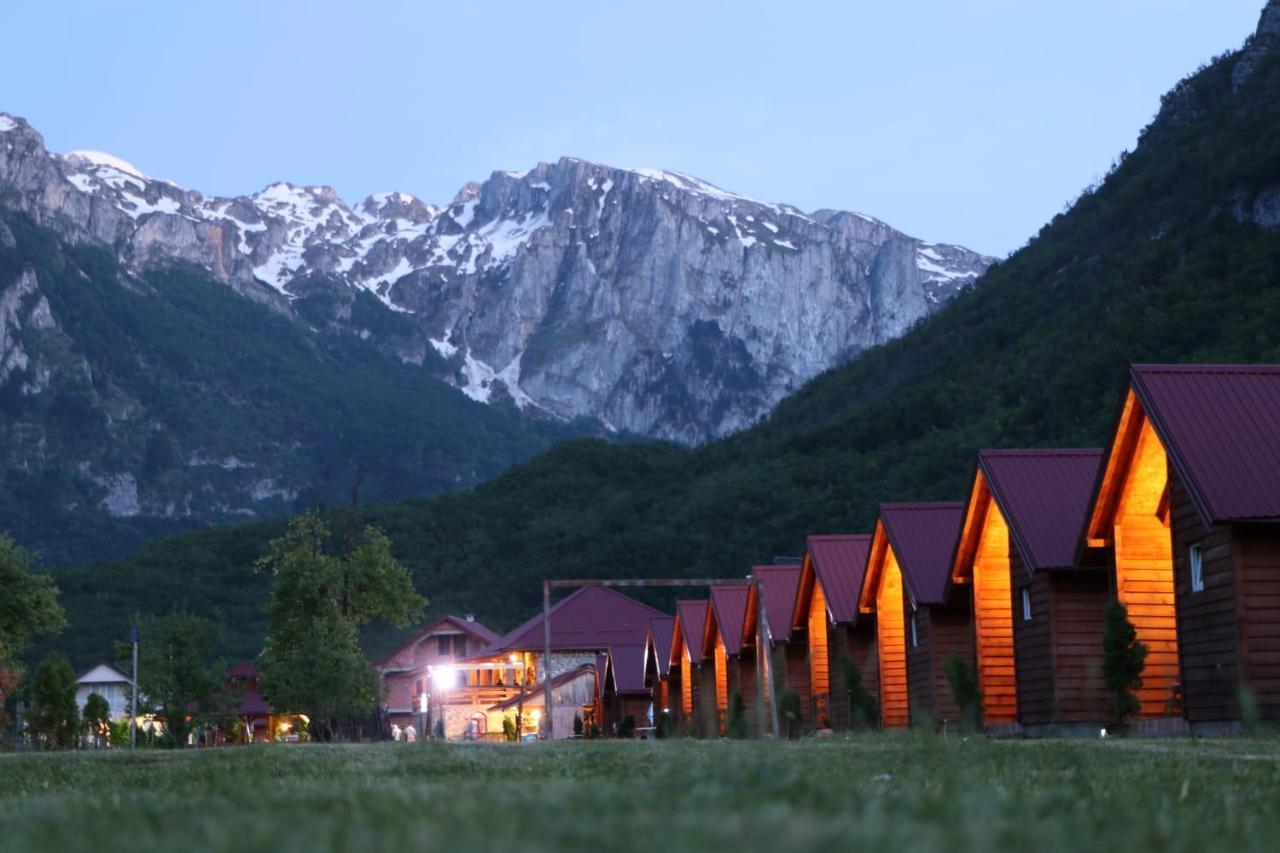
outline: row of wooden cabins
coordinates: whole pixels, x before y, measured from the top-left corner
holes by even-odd
[[[1150,731],[1231,730],[1248,715],[1280,720],[1280,366],[1138,366],[1133,366],[1107,448],[980,451],[965,502],[881,504],[870,534],[809,536],[803,557],[750,568],[751,584],[713,586],[705,599],[678,601],[674,615],[662,614],[610,589],[583,589],[556,605],[561,611],[588,596],[593,628],[555,650],[568,656],[559,671],[591,671],[595,686],[573,710],[605,725],[628,715],[645,722],[666,715],[675,727],[696,734],[725,733],[732,694],[740,694],[748,708],[760,700],[760,671],[772,672],[776,687],[796,693],[803,726],[843,728],[853,722],[844,675],[856,670],[884,728],[960,723],[962,716],[945,674],[953,656],[977,672],[981,723],[993,733],[1095,732],[1113,719],[1113,698],[1102,683],[1103,614],[1113,597],[1124,604],[1148,653],[1136,726]],[[488,650],[491,656],[515,650],[532,664],[542,649],[540,615]],[[757,661],[757,619],[762,610],[767,619],[768,668]]]

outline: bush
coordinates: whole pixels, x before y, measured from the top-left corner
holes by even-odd
[[[946,677],[954,699],[962,714],[962,724],[966,730],[974,731],[980,727],[981,719],[980,686],[974,667],[953,653],[948,659],[945,668]]]
[[[1143,685],[1142,674],[1149,648],[1137,639],[1136,628],[1128,618],[1126,606],[1114,599],[1108,606],[1105,614],[1102,640],[1103,648],[1103,675],[1105,686],[1114,694],[1114,721],[1119,728],[1124,729],[1128,717],[1139,712],[1141,707],[1135,691]]]
[[[506,714],[503,719],[502,724],[504,740],[508,742],[515,742],[519,739],[517,726],[514,717],[510,714]]]
[[[747,735],[746,706],[742,694],[738,691],[733,691],[730,697],[727,720],[727,735],[733,739],[745,739]]]
[[[634,715],[627,714],[622,720],[618,728],[618,737],[622,738],[631,739],[635,737],[636,723]]]
[[[575,736],[582,737],[584,730],[584,724],[581,715],[575,713],[573,721],[573,732]]]
[[[798,694],[789,688],[785,688],[778,693],[778,710],[779,720],[783,735],[788,738],[797,737],[800,733],[802,723],[801,704]]]
[[[842,654],[838,662],[841,672],[847,700],[851,728],[866,728],[873,727],[878,723],[879,713],[877,702],[863,686],[861,671],[847,654]]]

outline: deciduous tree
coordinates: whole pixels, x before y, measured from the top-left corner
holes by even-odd
[[[58,590],[47,575],[33,573],[30,559],[26,552],[8,537],[0,534],[0,729],[5,723],[4,707],[8,696],[21,681],[22,673],[19,657],[36,636],[57,633],[65,626],[65,618],[58,600]]]
[[[272,542],[269,553],[258,564],[274,573],[272,596],[268,607],[269,633],[262,659],[262,692],[275,708],[307,713],[312,719],[313,730],[322,737],[334,737],[342,723],[372,710],[379,696],[379,678],[360,650],[358,628],[378,618],[402,627],[420,614],[426,602],[414,589],[408,572],[391,556],[389,539],[376,528],[367,528],[344,557],[326,552],[331,533],[317,512],[309,512],[293,520],[285,536]]]
[[[92,738],[95,747],[100,746],[105,739],[109,738],[110,708],[105,698],[96,692],[91,692],[86,699],[82,715],[83,726],[87,735]]]
[[[76,696],[75,672],[66,658],[55,652],[50,652],[37,667],[29,688],[31,707],[26,718],[29,731],[45,749],[73,748],[77,744],[80,727]]]
[[[193,718],[202,713],[212,712],[221,686],[221,679],[211,664],[211,653],[220,636],[220,627],[209,619],[175,610],[165,616],[142,618],[140,627],[139,676],[140,709],[144,704],[164,718],[174,746],[185,747]],[[131,653],[131,646],[121,643],[117,649],[123,665]]]

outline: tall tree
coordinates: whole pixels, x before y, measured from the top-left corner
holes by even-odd
[[[274,573],[272,596],[268,607],[269,635],[262,657],[262,691],[275,708],[307,713],[318,736],[334,737],[343,722],[373,710],[378,698],[379,682],[376,671],[365,658],[358,641],[358,628],[378,618],[402,627],[418,616],[427,602],[414,590],[409,573],[391,556],[389,539],[376,528],[367,528],[342,557],[326,552],[331,533],[317,512],[309,512],[293,520],[285,536],[271,542],[269,553],[257,565]]]
[[[65,626],[65,618],[58,600],[58,590],[47,575],[33,573],[29,555],[10,538],[0,533],[0,729],[4,728],[6,699],[21,681],[22,673],[19,657],[28,647],[35,636],[57,633]]]
[[[26,718],[29,731],[45,749],[73,748],[77,743],[80,727],[76,695],[75,673],[67,659],[56,652],[50,652],[37,667],[28,690],[32,707]]]
[[[168,733],[177,747],[184,747],[195,716],[211,711],[222,681],[211,664],[211,651],[219,639],[220,629],[217,623],[179,610],[162,616],[143,618],[140,627],[138,690],[140,695],[140,707],[147,706],[165,718]],[[131,653],[131,645],[119,644],[118,653],[123,663]]]

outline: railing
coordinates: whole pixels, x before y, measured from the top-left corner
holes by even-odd
[[[520,692],[519,687],[475,686],[461,686],[435,692],[432,696],[432,701],[438,704],[467,705],[482,705],[489,706],[519,698]],[[540,692],[537,697],[541,700]]]

